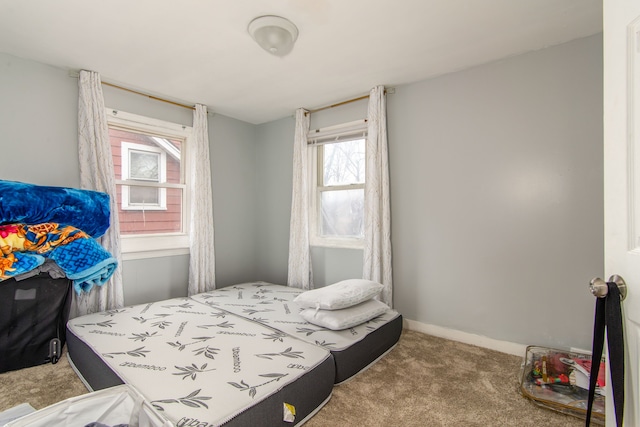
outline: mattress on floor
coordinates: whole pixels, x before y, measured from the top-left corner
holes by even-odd
[[[68,322],[68,351],[72,364],[87,384],[95,390],[123,383],[131,384],[164,416],[176,425],[291,426],[284,418],[295,411],[295,425],[312,414],[327,401],[331,394],[335,367],[330,353],[325,349],[288,336],[282,336],[260,324],[187,298],[179,298],[78,317]]]
[[[339,331],[335,331],[309,323],[299,315],[301,308],[292,300],[304,291],[296,288],[263,282],[254,282],[235,285],[195,295],[190,298],[203,303],[239,315],[273,328],[281,332],[281,336],[292,336],[322,347],[332,352],[336,366],[335,384],[343,382],[364,369],[383,355],[398,342],[402,329],[402,316],[392,308],[380,316],[355,327]]]

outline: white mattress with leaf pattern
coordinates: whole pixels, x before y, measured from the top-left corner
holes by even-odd
[[[192,425],[220,425],[296,380],[331,356],[327,350],[265,327],[255,322],[216,308],[215,300],[202,295],[199,299],[210,304],[199,303],[189,298],[179,298],[88,315],[73,319],[68,324],[69,330],[89,346],[126,383],[133,384],[158,411],[178,426],[187,422],[200,422]],[[268,302],[279,295],[266,288],[256,288],[259,299],[246,295],[253,304],[245,309],[255,310],[256,318],[274,306]],[[238,289],[229,289],[228,296],[238,295]],[[309,325],[298,325],[305,329]]]
[[[364,338],[369,334],[399,316],[398,312],[392,309],[375,318],[356,326],[342,330],[332,330],[307,322],[298,314],[302,309],[292,300],[298,295],[304,291],[300,289],[263,282],[253,282],[235,285],[195,295],[190,298],[213,307],[220,308],[266,325],[283,332],[282,336],[289,335],[320,346],[332,351],[345,349]]]

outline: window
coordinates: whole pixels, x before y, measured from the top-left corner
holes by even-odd
[[[310,224],[312,245],[362,248],[364,233],[364,196],[365,172],[366,120],[361,120],[342,125],[311,131],[308,138],[311,148],[311,156],[313,165],[311,213]]]
[[[121,141],[121,173],[123,181],[130,180],[135,181],[161,183],[166,182],[166,153],[162,148]],[[161,188],[134,186],[122,186],[122,210],[166,210],[166,188]]]
[[[192,134],[192,128],[111,109],[107,109],[109,135],[112,151],[117,192],[118,208],[123,258],[128,259],[144,258],[188,253],[187,203],[188,197],[185,178],[188,174],[184,153]]]

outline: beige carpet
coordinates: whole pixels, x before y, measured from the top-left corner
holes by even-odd
[[[344,426],[538,426],[563,427],[582,426],[585,421],[537,406],[518,393],[518,380],[522,358],[405,330],[398,345],[379,362],[350,381],[335,387],[331,400],[311,419],[306,423],[305,427]],[[88,392],[70,367],[65,355],[57,365],[46,365],[0,374],[0,411],[25,402],[38,409],[69,397]]]

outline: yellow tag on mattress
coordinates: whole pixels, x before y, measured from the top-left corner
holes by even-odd
[[[288,422],[294,422],[295,420],[295,413],[296,415],[295,407],[292,405],[287,403],[283,403],[283,407],[284,413],[283,421]]]

